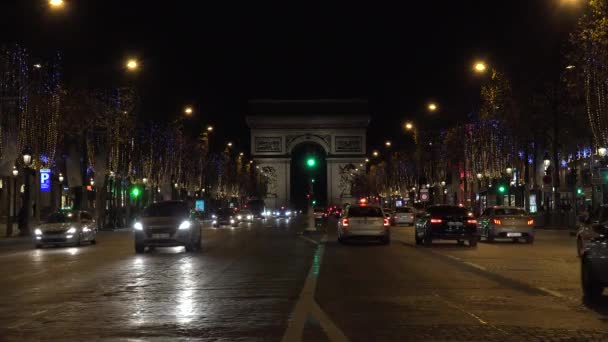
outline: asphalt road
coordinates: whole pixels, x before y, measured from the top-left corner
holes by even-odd
[[[440,242],[430,248],[414,246],[412,227],[393,227],[392,245],[365,243],[341,245],[336,242],[334,221],[310,233],[301,235],[308,222],[304,217],[289,222],[272,220],[241,225],[238,229],[203,229],[203,247],[201,252],[187,253],[181,248],[156,249],[143,255],[135,255],[130,232],[101,232],[95,246],[35,249],[31,246],[3,246],[0,250],[0,341],[72,341],[95,340],[156,341],[425,341],[459,340],[463,341],[608,340],[608,301],[586,306],[581,303],[578,267],[573,238],[565,232],[539,231],[535,245],[504,243],[481,243],[476,249]]]

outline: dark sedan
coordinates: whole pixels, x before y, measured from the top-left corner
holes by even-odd
[[[231,208],[222,208],[217,211],[213,220],[213,226],[218,228],[223,225],[228,225],[234,227],[238,226],[239,222],[237,218],[237,214],[235,210]]]
[[[425,213],[418,217],[415,226],[415,241],[417,245],[431,246],[433,240],[454,240],[461,244],[468,240],[469,246],[473,247],[477,246],[479,238],[477,231],[477,221],[469,211],[465,208],[457,206],[446,205],[430,206]]]
[[[134,225],[135,245],[135,249],[137,253],[144,253],[146,247],[161,247],[184,246],[187,252],[190,252],[200,248],[201,244],[201,230],[198,221],[191,212],[187,203],[180,201],[167,201],[152,204],[144,210],[142,215]]]

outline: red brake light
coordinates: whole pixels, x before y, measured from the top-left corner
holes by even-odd
[[[384,226],[389,226],[389,220],[385,218],[384,221]]]
[[[432,217],[430,221],[433,225],[434,224],[442,223],[444,221],[441,219],[433,218]]]
[[[534,220],[533,219],[529,219],[527,223],[529,226],[535,225],[534,224]]]
[[[477,220],[475,219],[468,219],[467,222],[469,224],[477,224]]]
[[[398,216],[396,215],[395,214],[394,219],[398,219]]]
[[[497,225],[501,225],[502,223],[500,219],[493,219],[493,223]]]
[[[348,218],[343,218],[342,221],[342,225],[343,227],[347,227],[349,226],[349,222]]]

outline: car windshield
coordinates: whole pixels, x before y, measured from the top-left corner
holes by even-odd
[[[190,212],[187,204],[180,202],[160,202],[152,205],[145,209],[142,216],[145,217],[181,217],[188,216]]]
[[[496,216],[497,215],[520,215],[518,216],[526,215],[526,211],[522,209],[516,208],[497,208],[494,211]]]
[[[381,209],[377,207],[357,206],[349,208],[348,212],[348,216],[351,217],[384,217],[384,216]]]
[[[76,222],[78,221],[77,214],[72,212],[57,212],[49,215],[46,220],[46,223],[61,223],[72,222]]]
[[[229,208],[222,208],[217,211],[217,215],[222,216],[227,216],[232,215],[234,214],[234,210]]]
[[[466,208],[459,207],[453,206],[455,207],[449,206],[441,206],[437,207],[430,207],[427,212],[431,215],[448,216],[467,216],[468,212]]]
[[[396,207],[396,212],[399,213],[410,213],[412,212],[411,208],[403,207],[398,207],[397,209]]]
[[[315,207],[314,210],[314,212],[325,212],[325,208]]]

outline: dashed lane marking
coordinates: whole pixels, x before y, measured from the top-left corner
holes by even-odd
[[[317,241],[306,236],[302,235],[298,236],[302,239],[303,239],[316,245],[317,245],[321,244]]]
[[[314,295],[324,252],[324,245],[311,239],[317,246],[309,272],[306,280],[288,324],[288,326],[282,339],[283,342],[291,342],[302,341],[302,337],[305,324],[309,315],[315,317],[325,332],[329,340],[333,342],[345,342],[349,340],[345,335],[333,322],[314,300]],[[321,241],[326,242],[328,237],[324,235]],[[306,239],[306,237],[300,236]]]

